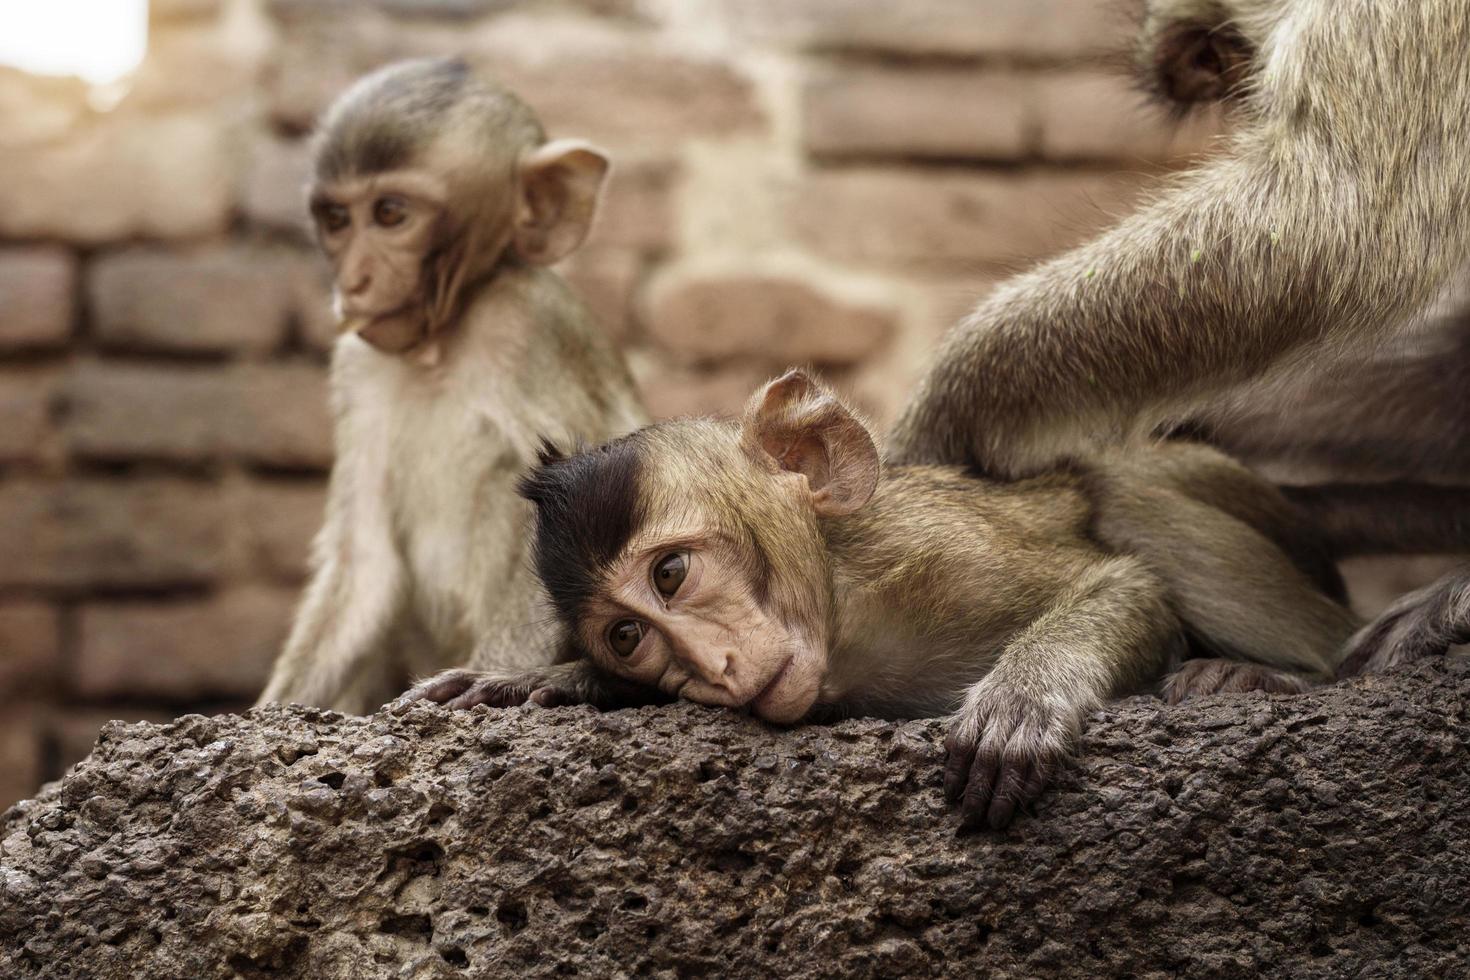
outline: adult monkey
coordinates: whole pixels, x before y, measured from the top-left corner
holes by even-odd
[[[1155,92],[1179,102],[1228,99],[1240,122],[1218,159],[1181,178],[1144,208],[1100,237],[1003,286],[950,334],[887,441],[894,462],[968,463],[994,476],[1018,477],[1111,443],[1140,438],[1201,412],[1227,391],[1322,355],[1386,336],[1426,314],[1470,258],[1470,0],[1147,0],[1136,52],[1142,72]],[[1375,668],[1437,651],[1470,635],[1470,570],[1464,570],[1395,609],[1360,636],[1349,662]],[[1410,433],[1424,440],[1418,457],[1465,456],[1463,430],[1454,425]],[[1426,417],[1445,413],[1402,386],[1393,397],[1423,403]],[[1466,318],[1450,317],[1448,329],[1465,330]],[[1354,401],[1375,396],[1357,387]]]

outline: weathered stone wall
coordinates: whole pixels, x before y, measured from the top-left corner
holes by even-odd
[[[1102,59],[1127,31],[1113,0],[154,0],[149,58],[121,96],[0,70],[0,805],[18,797],[84,754],[102,720],[241,706],[255,693],[288,625],[331,456],[322,377],[331,333],[322,269],[302,228],[303,137],[317,111],[357,74],[396,57],[458,52],[520,90],[556,133],[601,141],[618,160],[608,203],[590,243],[566,268],[626,350],[656,414],[733,409],[760,378],[793,362],[816,363],[882,421],[890,415],[938,333],[1003,274],[1076,240],[1120,212],[1147,179],[1205,145],[1210,121],[1174,134]]]
[[[1377,978],[1466,976],[1470,943],[1470,661],[1436,662],[1295,697],[1215,696],[1172,709],[1154,698],[1131,698],[1094,715],[1076,763],[1007,832],[960,835],[940,790],[941,722],[852,721],[780,731],[734,712],[683,705],[599,714],[585,708],[450,712],[424,705],[362,719],[276,705],[247,716],[187,717],[167,726],[109,725],[93,755],[58,785],[0,818],[0,976],[97,980],[247,978],[491,977],[992,977]]]

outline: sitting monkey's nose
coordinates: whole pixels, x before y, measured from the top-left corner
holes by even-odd
[[[371,286],[372,280],[371,273],[364,269],[348,277],[345,286],[345,292],[351,296],[360,296],[366,293]]]

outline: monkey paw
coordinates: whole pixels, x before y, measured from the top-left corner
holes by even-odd
[[[467,709],[483,704],[492,707],[510,707],[530,703],[549,707],[579,702],[571,687],[559,685],[544,673],[529,673],[514,675],[491,673],[459,668],[445,671],[421,681],[394,702],[397,706],[424,699],[454,709]]]
[[[1361,672],[1376,672],[1426,657],[1445,654],[1452,645],[1470,642],[1470,567],[1463,567],[1431,585],[1400,598],[1375,621],[1362,629],[1349,640],[1337,673],[1339,677],[1351,676]]]
[[[945,745],[947,756],[944,778],[946,798],[960,802],[963,828],[969,829],[985,824],[997,831],[1008,824],[1020,808],[1038,797],[1055,771],[1070,754],[1081,725],[1078,715],[1029,698],[988,679],[974,689],[953,721]]]
[[[1306,692],[1312,684],[1304,677],[1253,663],[1222,658],[1201,658],[1187,661],[1163,681],[1162,696],[1170,704],[1178,704],[1190,698],[1212,694],[1257,691],[1294,694]]]

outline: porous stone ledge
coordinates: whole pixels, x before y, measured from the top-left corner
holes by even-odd
[[[603,714],[579,708],[453,714],[426,705],[360,719],[293,707],[105,728],[92,757],[42,794],[0,817],[0,977],[139,977],[738,976],[1452,976],[1470,959],[1470,662],[1448,660],[1292,697],[1220,696],[1173,709],[1145,697],[1117,703],[1093,717],[1078,760],[1008,832],[959,835],[940,791],[942,723],[854,721],[780,731],[733,713],[687,705]]]

